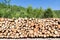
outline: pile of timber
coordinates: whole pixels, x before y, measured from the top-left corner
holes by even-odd
[[[25,38],[32,37],[30,38],[39,37],[60,37],[60,19],[58,18],[48,18],[44,19],[34,18],[22,18],[14,19],[4,18],[0,18],[0,38]]]

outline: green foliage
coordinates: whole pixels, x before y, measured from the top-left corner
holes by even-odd
[[[4,4],[4,3],[0,3],[0,17],[4,17],[4,18],[18,18],[21,17],[24,18],[24,17],[27,17],[27,18],[56,18],[59,17],[60,18],[60,14],[59,13],[60,13],[60,10],[58,11],[57,10],[52,10],[51,8],[47,8],[46,10],[41,7],[40,8],[36,8],[34,9],[32,8],[32,6],[28,6],[27,8],[21,7],[21,6],[16,6],[16,5],[9,5],[11,0],[6,0],[4,2],[7,3],[7,4]],[[7,5],[8,4],[8,5]],[[58,15],[58,16],[57,15]]]
[[[56,14],[59,19],[60,17],[60,10],[54,10],[54,11]]]
[[[53,12],[49,7],[46,11],[45,9],[44,16],[43,14],[44,18],[53,18]]]
[[[9,5],[11,0],[4,0],[3,3],[7,4],[8,5]]]

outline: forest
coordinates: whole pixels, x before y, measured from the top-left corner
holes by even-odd
[[[4,18],[19,18],[19,17],[23,18],[27,17],[28,18],[60,18],[60,13],[59,15],[60,11],[60,10],[52,10],[51,8],[43,9],[42,7],[38,8],[32,8],[32,6],[28,6],[27,8],[20,6],[14,5],[10,5],[10,1],[12,0],[5,0],[2,2],[0,2],[0,19],[1,17]]]

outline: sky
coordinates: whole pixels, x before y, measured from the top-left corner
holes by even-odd
[[[44,9],[48,8],[52,8],[54,10],[60,10],[60,0],[11,0],[11,5],[15,5],[19,6],[28,7],[29,5],[33,7],[34,8],[38,8],[42,7]],[[3,1],[1,0],[0,0],[1,3]]]

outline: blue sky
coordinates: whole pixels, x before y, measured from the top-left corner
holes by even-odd
[[[38,8],[43,7],[41,8],[45,9],[49,7],[53,9],[54,10],[60,10],[60,0],[11,0],[11,5],[16,5],[20,6],[27,7],[30,5],[34,8]],[[1,3],[2,0],[0,0]]]

